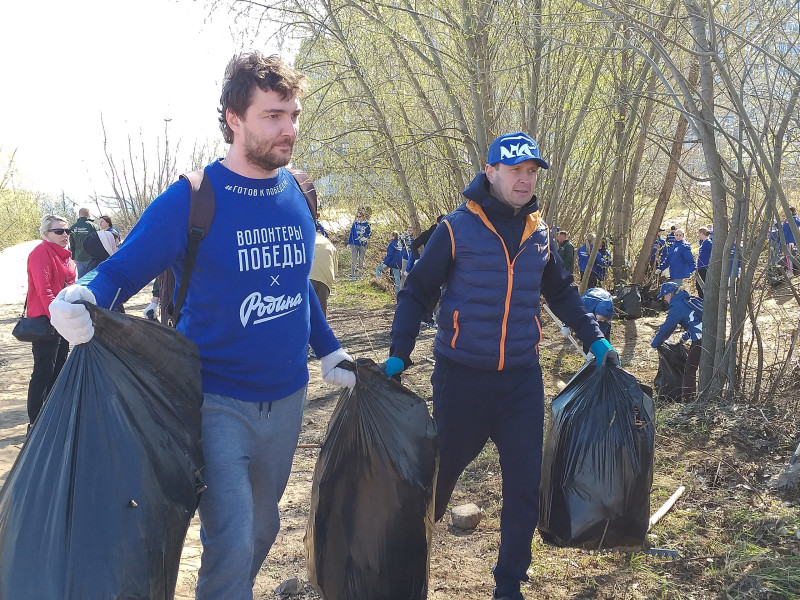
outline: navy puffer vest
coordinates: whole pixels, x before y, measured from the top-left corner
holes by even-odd
[[[505,245],[479,204],[470,200],[448,215],[442,225],[447,227],[451,235],[454,263],[443,290],[437,317],[438,328],[434,350],[437,355],[481,370],[508,370],[529,368],[538,364],[538,344],[541,338],[539,311],[542,273],[550,257],[549,232],[538,211],[527,215],[519,251],[515,256],[509,256]]]

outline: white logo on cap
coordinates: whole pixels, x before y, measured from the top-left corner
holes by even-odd
[[[530,143],[526,140],[521,143],[513,143],[508,146],[501,145],[500,152],[500,159],[502,160],[508,158],[516,158],[522,156],[526,156],[534,159],[536,156],[535,152],[539,150],[535,143]],[[516,138],[520,140],[525,138]]]

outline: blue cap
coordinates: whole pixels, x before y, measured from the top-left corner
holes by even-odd
[[[661,285],[659,293],[657,296],[657,300],[663,297],[667,294],[672,294],[676,293],[680,288],[675,282],[669,281]]]
[[[502,135],[492,142],[489,148],[487,158],[487,164],[494,165],[498,163],[502,163],[506,165],[514,165],[527,160],[534,160],[541,168],[548,169],[549,165],[544,159],[540,158],[538,145],[531,137],[521,132]]]
[[[588,310],[596,315],[600,315],[610,319],[614,316],[613,298],[609,292],[602,288],[589,288],[581,299]]]

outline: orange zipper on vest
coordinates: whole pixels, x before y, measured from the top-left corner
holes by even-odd
[[[459,330],[458,317],[459,311],[455,309],[453,317],[454,334],[451,343],[451,348],[456,349],[456,340],[459,334]]]
[[[505,342],[507,334],[507,326],[510,309],[510,302],[513,286],[514,270],[513,263],[525,248],[526,246],[525,242],[536,229],[540,220],[540,216],[538,211],[528,216],[528,221],[524,230],[519,251],[512,261],[502,238],[492,225],[482,208],[475,202],[471,200],[467,202],[467,209],[479,216],[484,225],[497,236],[500,241],[503,248],[507,263],[507,289],[504,307],[504,313],[502,321],[499,354],[498,371],[502,370],[504,366],[505,350]],[[541,338],[541,327],[540,329],[540,340]]]

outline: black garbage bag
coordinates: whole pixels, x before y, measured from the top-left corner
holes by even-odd
[[[669,305],[662,299],[657,298],[660,288],[657,281],[649,281],[642,285],[640,290],[642,306],[642,316],[656,316],[660,313],[668,311]]]
[[[543,456],[540,502],[539,533],[545,541],[560,546],[580,547],[587,549],[641,547],[648,529],[650,507],[649,498],[653,477],[654,439],[654,401],[644,393],[633,375],[617,366],[605,365],[597,371],[593,360],[583,367],[553,401]]]
[[[356,364],[357,384],[353,390],[344,389],[332,416],[314,473],[310,512],[305,539],[309,580],[325,600],[424,600],[427,596],[427,587],[430,543],[434,524],[434,491],[439,459],[435,427],[424,400],[384,374],[370,359],[359,359]]]
[[[171,599],[174,595],[183,543],[202,488],[198,475],[203,463],[200,441],[200,409],[202,402],[199,359],[196,345],[169,327],[87,305],[96,326],[91,342],[74,347],[0,493],[0,598],[12,600],[31,599],[83,600],[88,599]]]
[[[767,267],[766,274],[768,283],[771,287],[775,287],[787,280],[786,270],[784,266],[774,264]]]
[[[639,284],[630,284],[623,287],[618,295],[618,307],[625,318],[632,319],[636,319],[642,317],[643,306],[642,297]]]
[[[658,346],[659,366],[654,382],[658,401],[677,402],[682,401],[682,390],[683,378],[688,355],[688,351],[685,344],[665,342]]]

